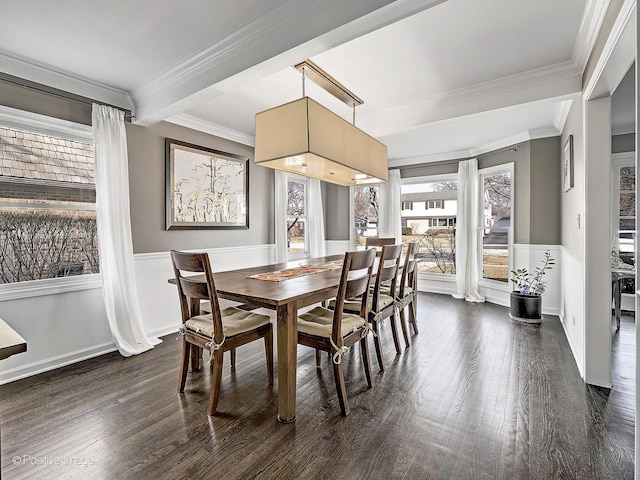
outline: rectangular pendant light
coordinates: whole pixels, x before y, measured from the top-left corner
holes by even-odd
[[[255,135],[255,163],[268,167],[302,175],[345,186],[384,182],[388,180],[388,169],[387,146],[380,142],[310,98],[304,97],[292,102],[256,114]]]

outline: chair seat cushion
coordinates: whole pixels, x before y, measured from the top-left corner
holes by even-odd
[[[414,290],[410,287],[405,287],[404,293],[404,297],[406,297],[412,294]],[[383,293],[387,295],[390,295],[390,288],[388,287],[381,287],[381,293]],[[396,288],[396,295],[394,296],[398,297],[399,295],[399,288]]]
[[[334,311],[321,307],[316,307],[310,311],[300,315],[298,318],[298,331],[307,334],[327,338],[331,338]],[[364,319],[358,315],[352,314],[343,314],[341,325],[341,336],[343,337],[365,325],[366,323]]]
[[[268,324],[271,320],[269,316],[243,310],[230,306],[221,311],[223,330],[224,334],[227,338],[256,329],[264,325]],[[187,329],[204,335],[213,338],[213,323],[212,314],[194,316],[185,323]]]
[[[361,299],[347,299],[345,301],[343,310],[346,312],[355,313],[359,313],[361,306]],[[394,303],[394,298],[386,294],[380,293],[378,300],[378,310],[373,311],[379,311]],[[367,311],[372,310],[372,296],[368,296]],[[330,308],[334,306],[335,302],[330,303]]]

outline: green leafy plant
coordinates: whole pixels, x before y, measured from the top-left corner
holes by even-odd
[[[551,256],[549,250],[546,250],[542,260],[542,267],[536,267],[535,271],[531,273],[525,268],[511,270],[513,277],[511,280],[515,285],[515,291],[525,295],[541,295],[545,293],[547,282],[542,279],[546,272],[546,271],[552,269],[552,265],[556,264]]]

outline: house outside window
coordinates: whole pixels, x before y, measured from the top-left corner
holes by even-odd
[[[444,208],[443,204],[444,204],[443,200],[431,200],[426,202],[426,208],[429,209],[440,209]]]
[[[15,126],[11,121],[11,115],[3,110],[0,120],[0,283],[3,284],[95,273],[99,271],[98,245],[95,204],[95,173],[92,141],[86,136],[86,128],[81,129],[85,138],[75,138],[69,135],[69,127],[61,128],[60,135],[56,131],[60,122],[51,118],[52,124],[41,130],[42,120],[34,123],[35,129],[27,125]]]
[[[411,202],[403,202],[402,205],[402,210],[412,210],[413,208],[413,203]]]

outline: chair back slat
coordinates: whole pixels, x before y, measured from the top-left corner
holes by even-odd
[[[373,291],[372,307],[375,311],[379,311],[378,304],[382,283],[390,281],[390,291],[392,296],[395,296],[396,282],[402,250],[402,244],[390,245],[384,246],[381,253]]]
[[[367,249],[371,247],[381,247],[387,245],[391,245],[395,244],[395,238],[379,237],[365,237],[365,245]]]
[[[367,319],[367,293],[369,289],[375,258],[375,249],[363,250],[365,251],[347,252],[345,255],[341,276],[335,303],[332,330],[332,339],[339,347],[341,344],[341,323],[345,299],[362,296],[360,316]]]
[[[172,250],[171,255],[180,300],[183,323],[199,313],[199,305],[201,300],[206,300],[210,302],[215,341],[222,341],[223,335],[221,317],[218,299],[208,254],[183,252]],[[193,279],[194,274],[204,274],[204,281]]]
[[[399,290],[399,296],[400,298],[404,297],[407,287],[411,287],[415,291],[417,276],[417,264],[418,242],[416,241],[408,244],[405,260],[402,272]]]

